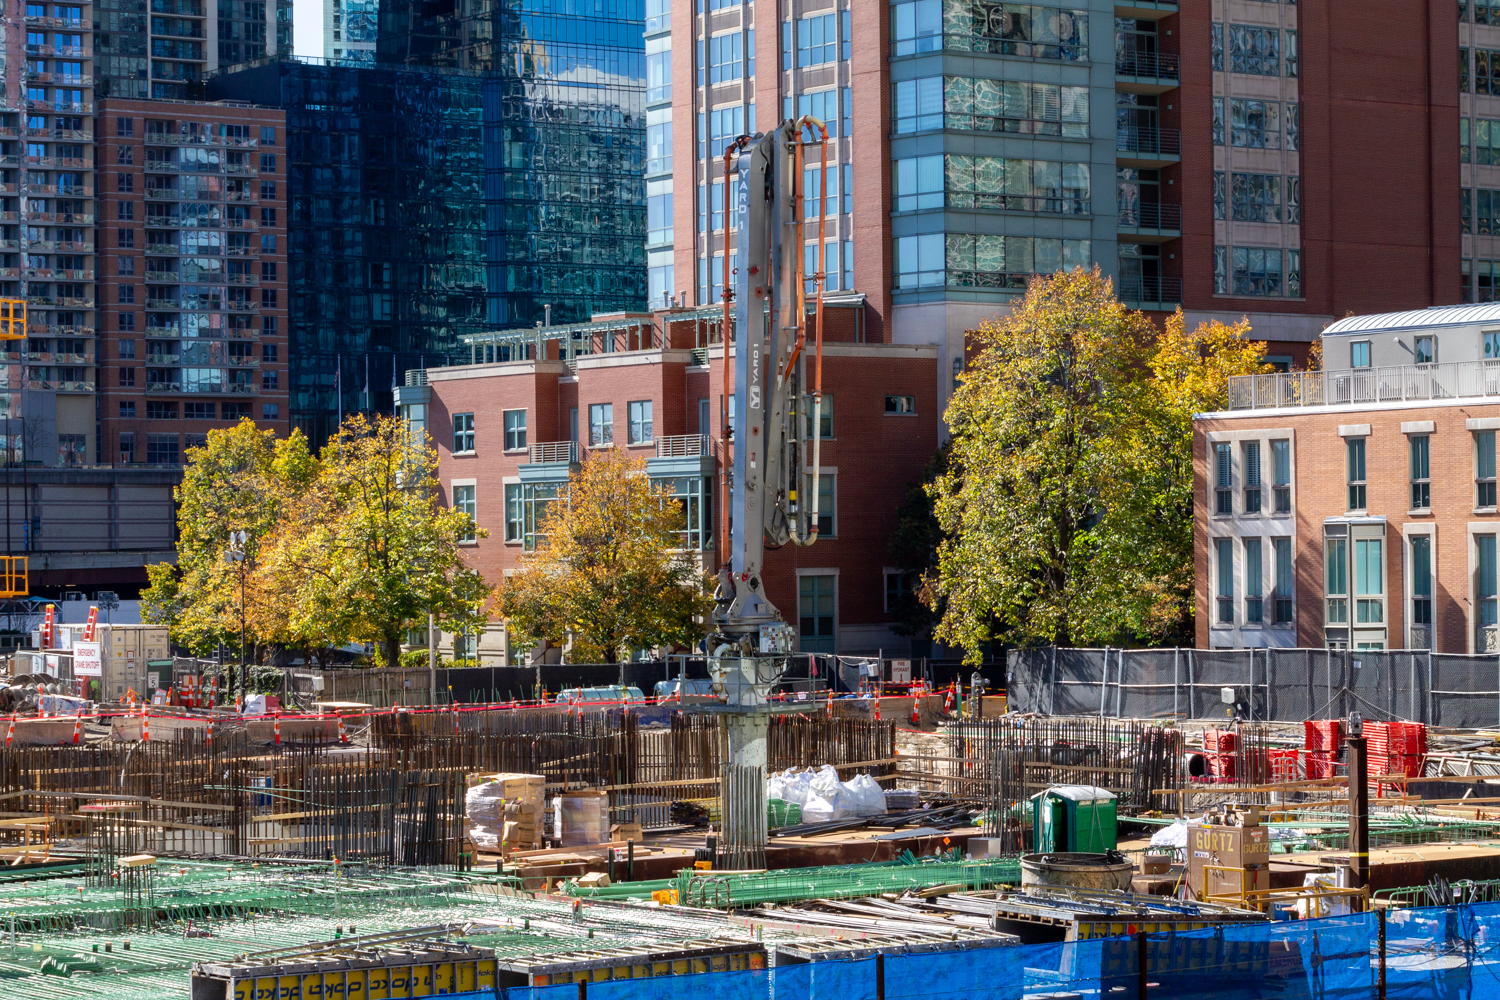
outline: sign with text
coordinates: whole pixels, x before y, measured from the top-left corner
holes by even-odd
[[[102,661],[101,642],[80,642],[75,643],[73,647],[73,664],[75,677],[87,676],[92,677],[102,677]]]

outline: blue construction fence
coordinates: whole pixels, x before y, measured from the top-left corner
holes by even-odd
[[[785,964],[765,970],[588,983],[585,997],[576,985],[499,990],[505,1000],[803,1000],[1101,1000],[1135,1000],[1144,997],[1225,1000],[1482,1000],[1500,997],[1500,905],[1496,904],[1391,910],[1382,929],[1377,913],[1093,939],[1086,941],[873,956],[856,960]],[[1139,974],[1143,952],[1147,975]]]

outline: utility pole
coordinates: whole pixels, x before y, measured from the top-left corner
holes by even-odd
[[[244,530],[234,531],[229,532],[229,549],[226,553],[226,559],[238,563],[241,587],[239,667],[239,688],[242,706],[248,704],[248,671],[245,652],[246,628],[246,610],[245,606],[247,557],[246,547],[248,536]]]
[[[428,636],[429,695],[429,705],[437,705],[437,679],[436,674],[438,633],[436,627],[435,614],[429,611]]]

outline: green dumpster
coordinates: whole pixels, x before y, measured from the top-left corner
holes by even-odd
[[[1083,785],[1058,785],[1032,796],[1034,840],[1034,852],[1039,853],[1073,852],[1100,853],[1117,848],[1116,795],[1105,789]]]

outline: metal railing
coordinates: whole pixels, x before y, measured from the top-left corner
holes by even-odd
[[[1179,156],[1181,152],[1181,130],[1143,126],[1117,126],[1117,151],[1138,153],[1147,156]]]
[[[1489,360],[1316,372],[1286,373],[1230,377],[1229,406],[1230,410],[1325,405],[1357,405],[1500,396],[1500,360]]]
[[[656,457],[661,458],[694,457],[708,455],[707,438],[701,434],[687,434],[661,437],[656,439]]]
[[[1121,301],[1129,303],[1133,302],[1170,303],[1180,302],[1182,298],[1182,283],[1180,278],[1172,277],[1137,276],[1122,276],[1117,283],[1117,293]]]
[[[1179,56],[1173,53],[1127,51],[1116,51],[1116,72],[1120,75],[1172,80],[1178,80],[1180,76],[1179,64]]]
[[[1125,227],[1147,229],[1176,230],[1181,231],[1182,209],[1181,205],[1149,202],[1137,202],[1132,204],[1121,204],[1118,213],[1118,226]]]
[[[576,442],[570,441],[534,443],[529,446],[529,463],[536,464],[569,463],[577,461],[576,452]]]

